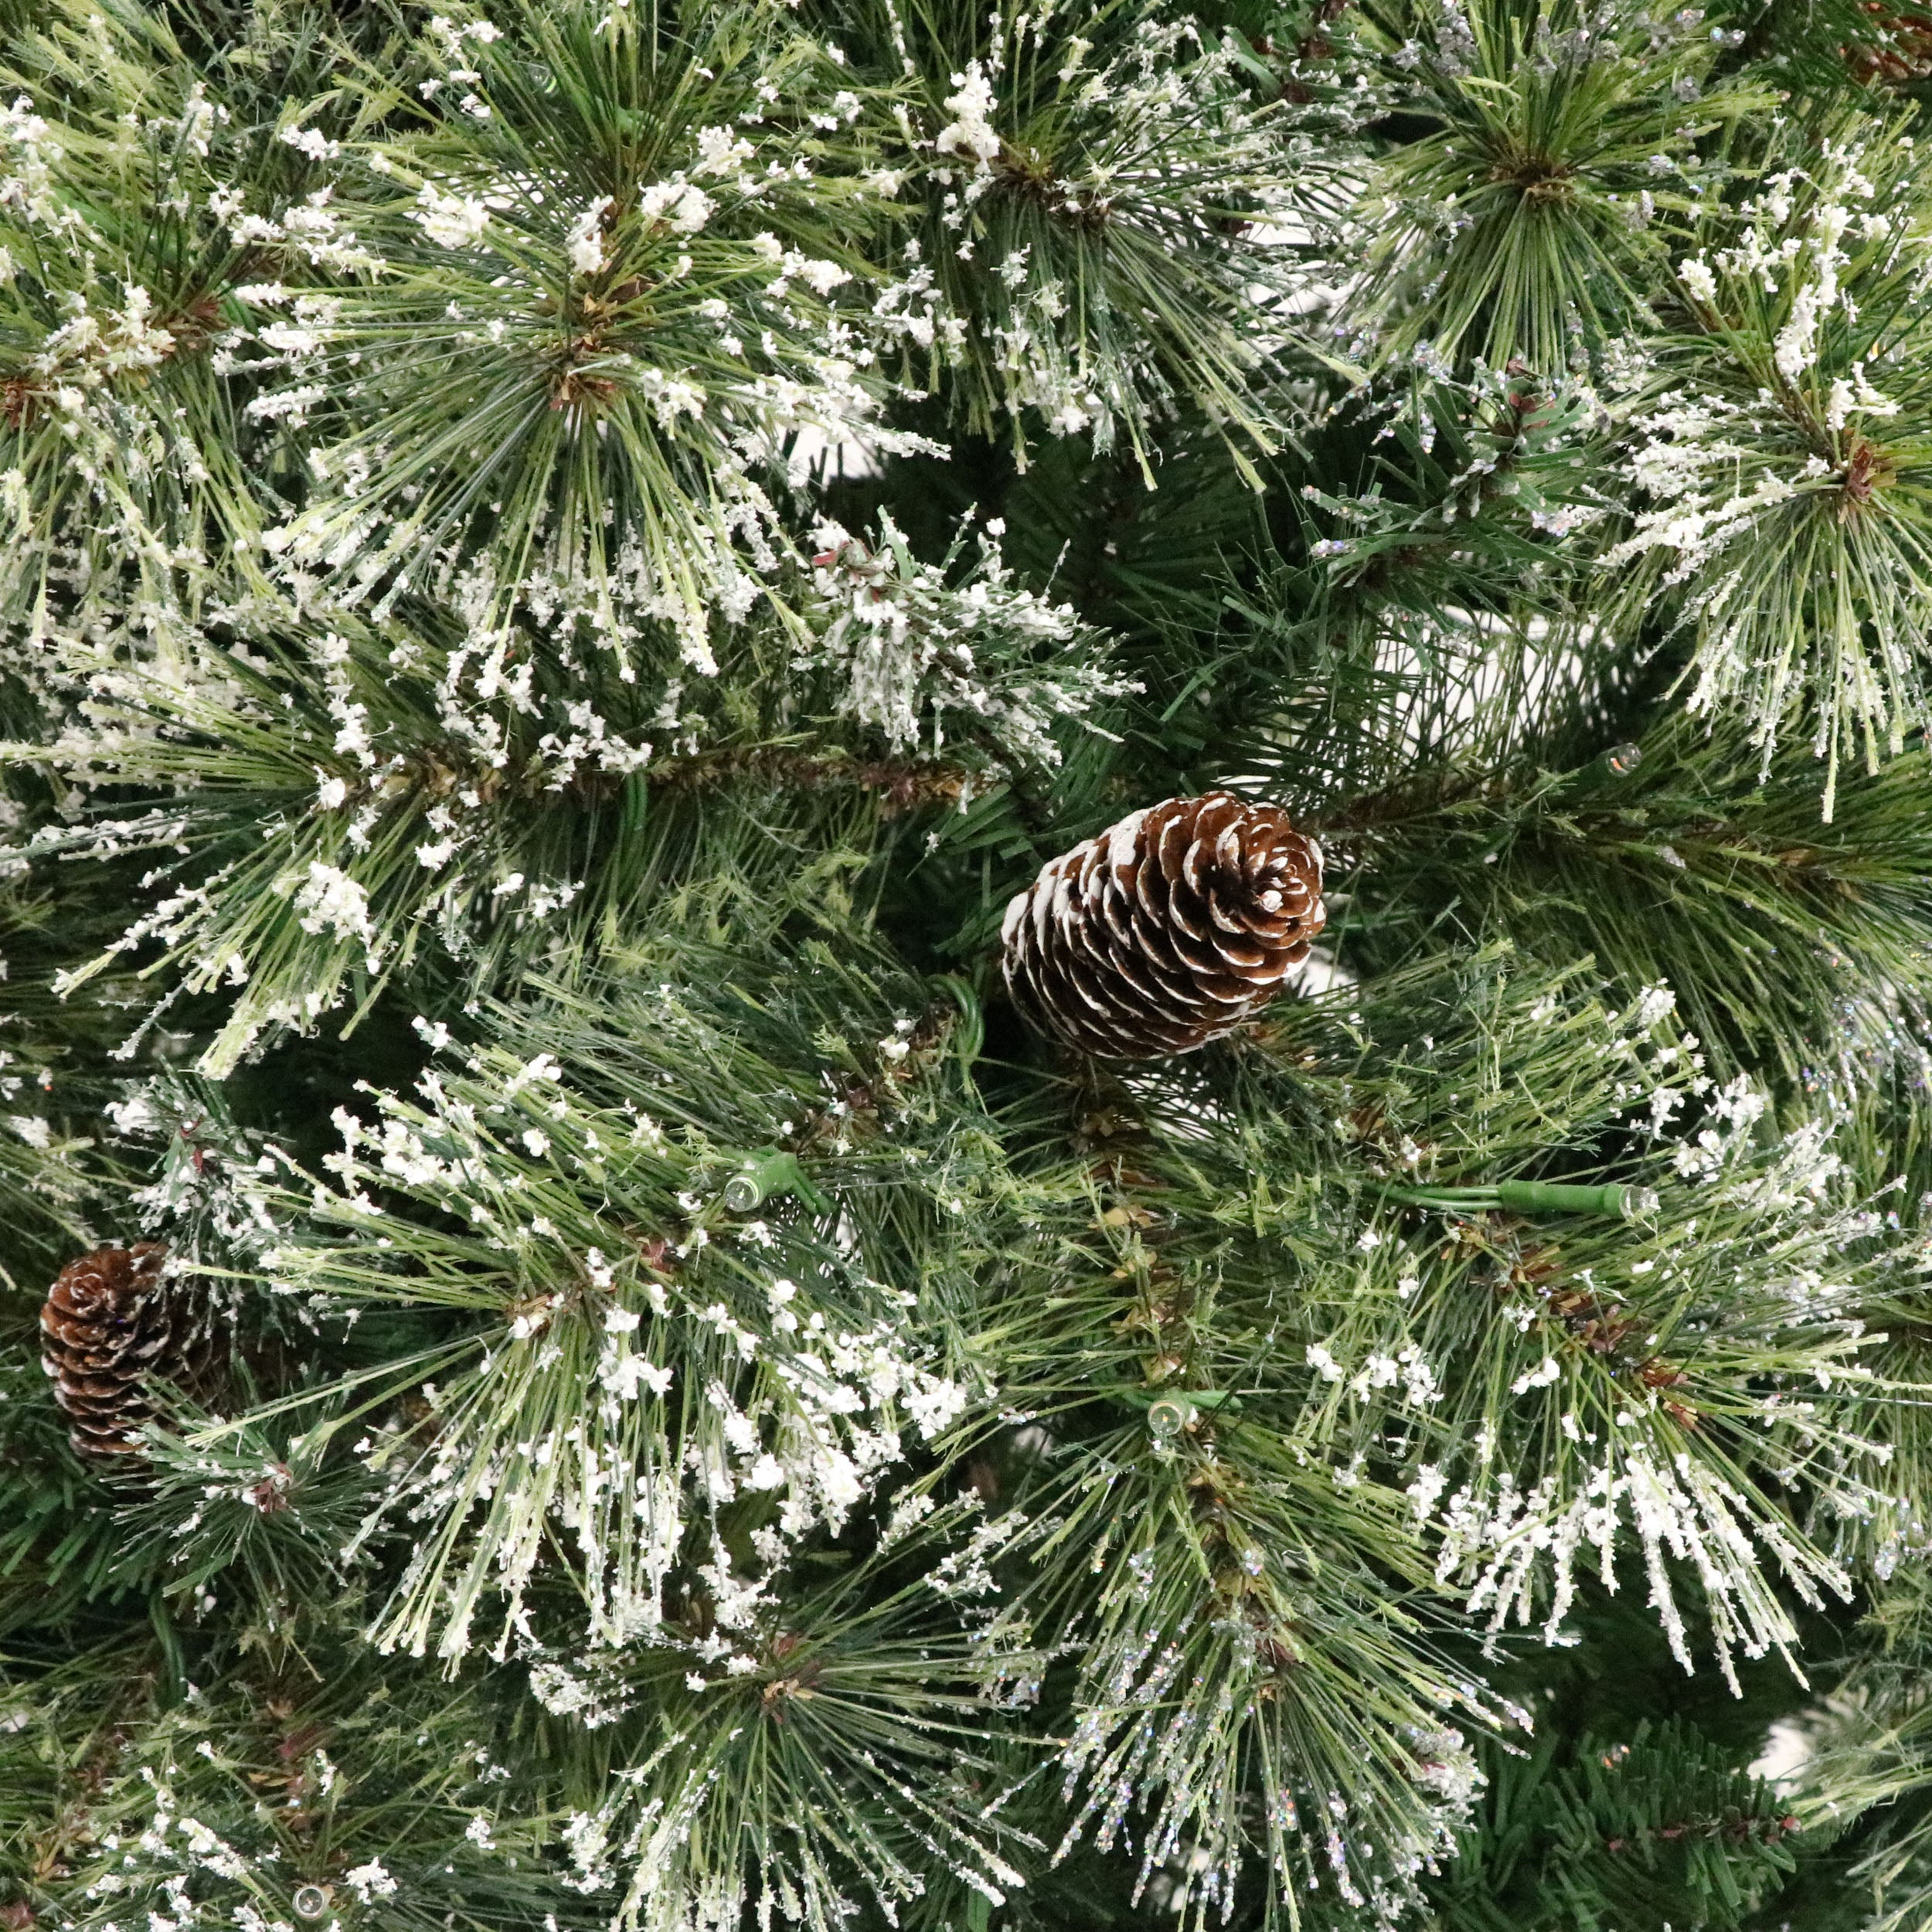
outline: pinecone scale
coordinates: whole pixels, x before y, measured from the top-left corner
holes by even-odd
[[[1278,808],[1215,792],[1148,807],[1052,861],[1008,906],[1002,930],[1003,970],[1012,996],[1039,1026],[1074,1049],[1110,1060],[1138,1060],[1192,1051],[1237,1029],[1271,998],[1324,926],[1320,849]]]

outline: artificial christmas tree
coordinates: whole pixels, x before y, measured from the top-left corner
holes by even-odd
[[[1926,700],[1932,220],[1910,16],[1837,0],[1684,10],[1628,0],[0,0],[0,1920],[73,1932],[1092,1932],[1168,1923],[1330,1932],[1904,1932],[1926,1920],[1932,883]]]

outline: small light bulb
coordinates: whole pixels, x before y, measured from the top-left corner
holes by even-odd
[[[1188,1426],[1193,1418],[1193,1405],[1182,1397],[1164,1396],[1151,1403],[1148,1413],[1148,1425],[1153,1435],[1165,1440],[1179,1436]]]

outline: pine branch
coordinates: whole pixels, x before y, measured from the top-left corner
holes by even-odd
[[[1660,8],[1592,15],[1570,4],[1481,0],[1468,14],[1371,9],[1393,79],[1406,81],[1400,109],[1429,123],[1430,131],[1396,148],[1383,165],[1377,194],[1360,211],[1372,263],[1352,321],[1374,335],[1384,363],[1421,352],[1462,366],[1475,357],[1499,369],[1516,357],[1548,379],[1583,359],[1594,366],[1620,330],[1645,325],[1665,271],[1672,239],[1722,186],[1722,171],[1706,171],[1699,143],[1712,131],[1770,113],[1778,97],[1760,81],[1715,72],[1723,39]]]
[[[1480,1823],[1465,1833],[1455,1863],[1428,1886],[1437,1923],[1447,1932],[1549,1932],[1560,1927],[1597,1932],[1661,1911],[1695,1910],[1702,1926],[1734,1928],[1794,1862],[1787,1842],[1799,1824],[1773,1791],[1739,1769],[1732,1757],[1682,1722],[1644,1723],[1622,1737],[1543,1738],[1532,1753],[1484,1755],[1489,1779]]]
[[[1573,772],[1439,771],[1343,806],[1325,830],[1360,867],[1338,943],[1362,945],[1368,957],[1394,957],[1434,920],[1451,919],[1475,934],[1503,934],[1556,961],[1587,952],[1629,996],[1650,985],[1668,985],[1720,1068],[1754,1067],[1803,1080],[1846,1052],[1884,1056],[1921,999],[1928,855],[1920,851],[1922,753],[1913,753],[1845,792],[1838,823],[1821,828],[1812,815],[1811,772],[1788,764],[1764,785],[1750,748],[1723,734],[1703,740],[1682,720],[1656,726],[1621,773],[1599,758]]]

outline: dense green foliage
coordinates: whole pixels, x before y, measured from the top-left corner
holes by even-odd
[[[1462,1932],[1913,1932],[1932,1920],[1932,179],[1920,162],[1932,22],[1845,0],[1671,9],[1635,0],[0,0],[0,1924],[9,1932],[1098,1932],[1154,1924]],[[1002,988],[1000,917],[1044,862],[1142,805],[1217,787],[1281,804],[1325,847],[1328,927],[1303,977],[1240,1035],[1174,1060],[1101,1064],[1049,1046]],[[73,1452],[42,1362],[41,1303],[66,1260],[138,1239],[167,1243],[168,1293],[219,1345],[151,1386],[138,1452],[104,1469]],[[1633,1216],[1500,1206],[1518,1182],[1621,1183]]]

